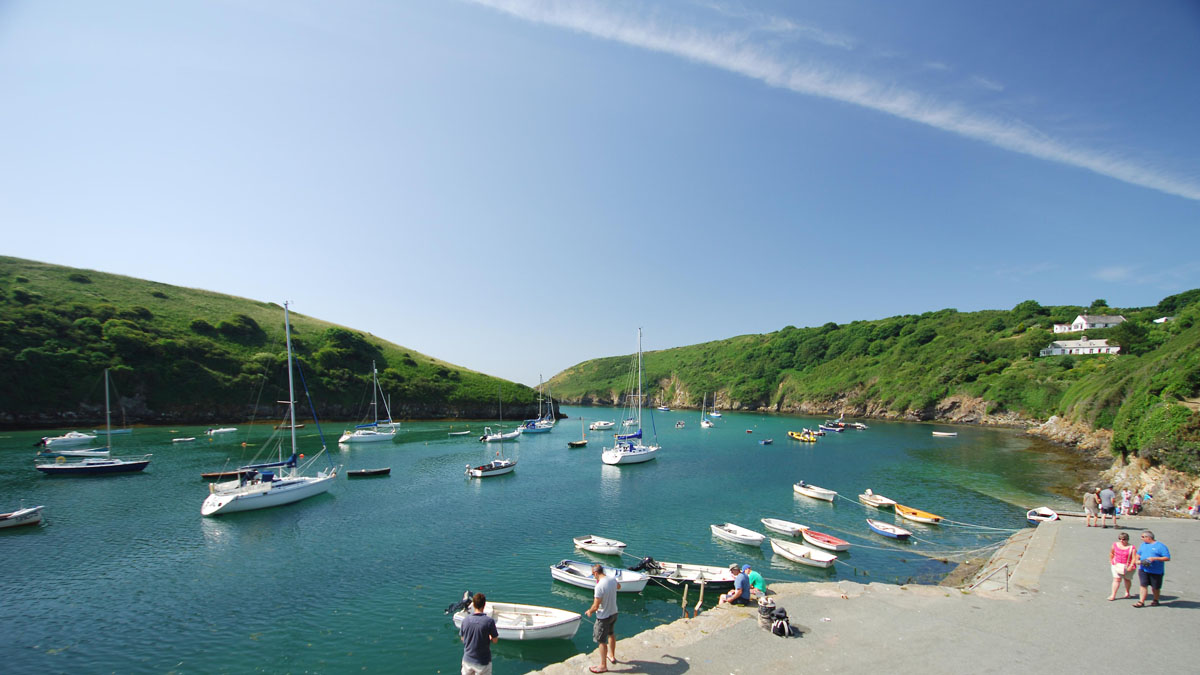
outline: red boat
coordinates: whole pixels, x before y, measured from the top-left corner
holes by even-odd
[[[850,543],[846,541],[830,535],[809,529],[802,530],[802,538],[812,545],[833,551],[845,551],[850,547]]]

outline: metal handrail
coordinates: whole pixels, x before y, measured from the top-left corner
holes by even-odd
[[[1008,571],[1009,563],[1006,562],[1001,566],[993,570],[984,577],[970,586],[969,586],[967,590],[973,590],[999,572],[1003,570],[1006,572],[1005,577],[1005,591],[1009,592],[1009,579],[1012,573]]]

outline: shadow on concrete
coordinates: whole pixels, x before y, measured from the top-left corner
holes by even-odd
[[[673,660],[675,663],[666,663],[654,661],[631,660],[609,665],[609,673],[644,673],[650,675],[674,675],[687,672],[690,668],[689,664],[683,659],[665,653],[661,658],[665,660]]]

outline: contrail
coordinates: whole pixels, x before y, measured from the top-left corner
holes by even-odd
[[[655,18],[618,14],[587,0],[467,0],[524,20],[577,31],[588,35],[687,59],[755,79],[774,87],[860,106],[1037,158],[1085,169],[1100,175],[1183,198],[1200,201],[1200,184],[1113,154],[1070,145],[1049,136],[1024,123],[974,112],[959,104],[943,102],[900,87],[884,84],[863,76],[839,72],[823,66],[792,63],[751,42],[743,33],[716,34],[691,26],[663,25]]]

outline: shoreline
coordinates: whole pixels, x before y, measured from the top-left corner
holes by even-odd
[[[958,673],[1024,668],[1072,672],[1111,665],[1111,655],[1093,647],[1097,621],[1115,621],[1140,648],[1155,654],[1156,665],[1183,671],[1193,664],[1194,619],[1187,618],[1200,606],[1193,598],[1200,597],[1200,523],[1191,520],[1135,516],[1120,519],[1120,530],[1132,534],[1148,527],[1171,549],[1160,607],[1132,608],[1132,600],[1106,601],[1111,579],[1105,559],[1115,531],[1085,527],[1081,519],[1060,520],[1015,532],[968,583],[958,587],[837,581],[774,584],[769,589],[778,606],[785,608],[800,637],[780,638],[759,627],[756,608],[717,607],[619,640],[616,652],[620,661],[609,672],[650,674],[789,672],[814,668],[841,672]],[[532,672],[556,675],[580,673],[599,662],[597,649]],[[971,591],[967,588],[987,573],[994,576]]]

